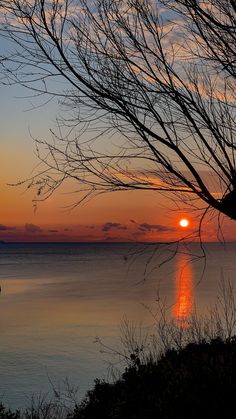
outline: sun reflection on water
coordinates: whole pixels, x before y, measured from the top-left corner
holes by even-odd
[[[178,255],[175,277],[175,302],[172,313],[174,318],[178,323],[182,327],[188,327],[189,323],[189,319],[192,313],[193,307],[193,273],[191,261],[190,256],[182,253]]]

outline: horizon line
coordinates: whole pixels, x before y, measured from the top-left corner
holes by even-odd
[[[10,241],[0,240],[0,245],[3,244],[145,244],[149,245],[153,244],[164,244],[168,245],[177,243],[176,242],[176,241],[171,242],[159,241],[153,242],[155,241]],[[213,244],[219,244],[236,243],[236,240],[227,240],[223,242],[217,241],[203,241],[200,243]],[[197,241],[186,241],[183,243],[190,244],[199,244],[199,242]]]

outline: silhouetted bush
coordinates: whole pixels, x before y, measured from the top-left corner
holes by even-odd
[[[59,405],[44,404],[39,410],[29,409],[23,413],[10,411],[0,404],[0,419],[57,419],[61,418],[72,419],[167,419],[177,418],[186,419],[214,418],[218,417],[231,418],[235,416],[236,404],[236,337],[225,340],[220,338],[194,343],[189,343],[186,347],[179,349],[169,349],[155,362],[150,360],[142,364],[136,354],[130,354],[130,364],[119,379],[112,383],[99,380],[95,380],[94,388],[88,392],[85,398],[80,404],[76,405],[72,413],[68,414],[68,410],[63,412],[58,409]]]
[[[234,416],[236,408],[236,339],[224,340],[217,338],[209,342],[205,341],[189,344],[180,350],[170,349],[156,362],[149,362],[141,365],[136,358],[132,365],[126,369],[121,378],[112,384],[104,381],[96,380],[94,388],[88,392],[86,397],[82,403],[76,407],[69,419],[151,419],[158,418],[165,419],[178,417],[192,419],[220,417],[225,418]]]
[[[20,419],[20,413],[19,411],[13,412],[5,408],[1,402],[0,404],[0,419]]]

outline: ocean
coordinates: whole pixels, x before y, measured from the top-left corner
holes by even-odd
[[[178,322],[187,320],[196,304],[200,313],[216,302],[221,278],[234,282],[236,267],[236,244],[209,243],[204,245],[205,258],[197,244],[190,245],[188,249],[181,246],[176,254],[173,248],[166,245],[98,243],[26,243],[22,244],[4,243],[0,245],[0,374],[0,401],[12,408],[23,408],[29,405],[33,395],[51,393],[53,388],[63,388],[67,379],[71,386],[78,387],[78,397],[81,398],[92,385],[95,378],[107,378],[110,355],[100,349],[99,339],[105,345],[114,349],[118,347],[121,336],[120,324],[124,318],[135,324],[147,327],[153,323],[152,312],[161,300],[166,302],[171,317]]]

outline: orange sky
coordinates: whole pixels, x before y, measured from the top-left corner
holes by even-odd
[[[24,187],[14,187],[6,185],[29,177],[32,170],[38,162],[34,154],[34,148],[30,133],[37,138],[49,138],[49,128],[53,126],[58,110],[57,105],[52,103],[38,109],[27,111],[31,107],[29,99],[24,98],[18,99],[17,96],[24,96],[21,88],[12,88],[2,86],[0,100],[2,112],[0,116],[1,125],[0,144],[1,167],[0,190],[0,240],[13,241],[163,241],[176,239],[192,233],[196,230],[197,224],[191,212],[178,209],[159,193],[155,192],[120,192],[99,196],[88,203],[71,211],[66,207],[76,201],[76,195],[68,194],[69,189],[60,190],[45,202],[41,203],[35,213],[32,206],[33,191],[26,191]],[[217,241],[215,223],[205,224],[203,240],[211,241]],[[234,240],[236,236],[235,222],[225,220],[224,233],[226,240]],[[178,224],[180,218],[186,215],[190,218],[191,222],[189,228],[185,230],[180,228]]]
[[[188,208],[180,208],[157,192],[120,192],[100,196],[87,203],[70,211],[67,207],[76,201],[76,195],[68,194],[70,189],[65,187],[39,205],[35,213],[32,203],[34,195],[32,190],[26,191],[24,186],[20,187],[7,186],[11,183],[16,183],[29,177],[37,163],[34,153],[34,146],[31,136],[38,139],[50,139],[50,128],[54,129],[56,119],[60,111],[57,101],[51,98],[47,104],[47,97],[33,97],[33,93],[20,86],[7,86],[1,85],[0,104],[1,108],[0,121],[1,126],[0,137],[0,240],[15,241],[110,241],[166,241],[179,239],[184,236],[195,235],[200,216]],[[202,239],[208,241],[216,241],[218,237],[218,219],[210,214],[203,225]],[[236,223],[225,218],[222,230],[225,240],[234,241],[236,237]],[[186,216],[191,220],[188,229],[183,229],[178,225],[180,218]],[[183,58],[183,50],[177,41],[177,57]],[[178,31],[171,34],[173,42],[173,36],[180,36]],[[4,50],[6,46],[3,41],[0,47]],[[169,34],[170,26],[166,25]],[[171,56],[174,50],[170,49]],[[202,95],[205,89],[203,85]]]

